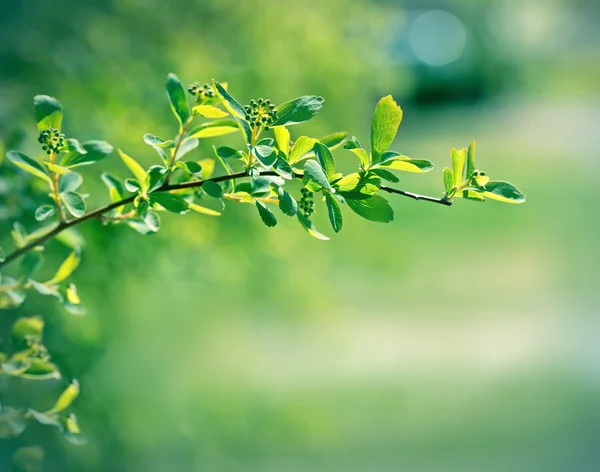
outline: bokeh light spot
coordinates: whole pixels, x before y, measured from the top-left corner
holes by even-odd
[[[443,66],[454,62],[460,58],[466,46],[467,35],[462,22],[456,16],[444,11],[436,10],[424,13],[415,20],[410,30],[410,43],[415,56],[424,63],[433,66]]]

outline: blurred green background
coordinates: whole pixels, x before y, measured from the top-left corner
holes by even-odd
[[[221,219],[193,215],[165,217],[159,234],[144,238],[125,227],[107,227],[93,221],[80,229],[88,241],[75,280],[89,312],[84,318],[67,315],[54,302],[34,297],[5,319],[40,313],[48,322],[47,344],[68,377],[80,379],[83,392],[74,406],[89,443],[73,447],[52,430],[34,426],[20,439],[0,442],[0,470],[10,470],[10,452],[19,445],[43,445],[47,471],[214,471],[225,472],[434,471],[600,471],[600,374],[597,215],[600,138],[600,4],[591,0],[386,0],[222,0],[218,1],[150,0],[8,0],[0,3],[0,136],[7,148],[35,149],[36,129],[30,104],[34,94],[56,95],[64,105],[66,133],[81,139],[106,139],[148,165],[158,157],[140,138],[147,132],[166,137],[177,132],[163,88],[167,73],[173,71],[186,83],[221,79],[242,102],[264,95],[277,103],[305,94],[324,95],[327,104],[315,120],[292,129],[293,137],[345,130],[368,142],[372,110],[379,97],[391,93],[404,109],[404,120],[393,149],[435,162],[436,170],[423,176],[403,175],[398,187],[441,196],[441,169],[449,163],[449,149],[478,139],[478,165],[494,178],[513,182],[530,197],[524,206],[458,201],[452,209],[395,197],[396,220],[387,226],[370,223],[347,212],[344,231],[326,243],[310,239],[294,219],[281,217],[276,229],[265,228],[251,207],[230,205]],[[105,202],[100,171],[128,172],[115,155],[99,164],[82,169],[93,206]],[[0,240],[5,248],[12,218],[33,219],[19,214],[10,185],[2,195]],[[34,402],[47,406],[65,384],[49,384]],[[357,166],[354,156],[342,150],[334,155],[344,171]],[[49,245],[47,259],[57,265],[67,250],[56,243]],[[329,235],[324,208],[317,208],[317,225]],[[194,157],[207,157],[214,141],[202,144]]]

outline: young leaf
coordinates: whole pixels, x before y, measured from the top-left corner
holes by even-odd
[[[319,141],[320,142],[329,148],[329,150],[333,150],[337,148],[343,144],[347,137],[348,133],[346,132],[335,132],[320,138]]]
[[[474,158],[475,156],[476,147],[476,143],[475,141],[471,141],[471,142],[468,149],[467,159],[467,163],[466,176],[467,178],[471,177],[471,176],[475,170]]]
[[[351,199],[350,196],[346,196],[346,201],[348,205],[355,213],[364,218],[371,221],[387,223],[393,221],[394,217],[394,212],[386,199],[378,195],[374,195],[370,197],[358,199]]]
[[[152,210],[148,210],[143,217],[143,219],[147,226],[152,232],[156,232],[159,230],[160,226],[160,217],[157,212],[156,212]]]
[[[354,198],[361,198],[359,194],[366,196],[374,195],[380,190],[381,182],[377,176],[370,172],[368,174],[360,173],[356,173],[350,174],[335,182],[334,187],[344,195],[349,193],[354,194]]]
[[[223,192],[222,188],[218,183],[211,181],[207,181],[203,183],[201,188],[210,196],[217,199],[222,198],[223,194]]]
[[[342,228],[343,221],[341,208],[338,202],[330,193],[325,194],[328,211],[329,218],[333,228],[336,233],[340,232]]]
[[[256,207],[261,218],[265,225],[269,227],[274,227],[277,223],[276,217],[266,205],[262,202],[258,200],[255,200]]]
[[[291,137],[289,132],[285,126],[274,126],[273,130],[278,149],[283,152],[286,156],[289,155],[289,151],[290,141]]]
[[[294,216],[298,211],[298,205],[295,199],[282,187],[278,187],[279,209],[285,214],[289,216]]]
[[[133,174],[138,181],[143,182],[146,176],[146,172],[145,171],[140,164],[131,157],[124,153],[122,150],[118,149],[118,153],[121,158],[125,164]]]
[[[194,115],[198,115],[202,116],[206,118],[223,118],[229,115],[228,113],[216,107],[208,105],[198,105],[193,107],[192,112]]]
[[[364,169],[368,169],[370,167],[371,163],[371,158],[369,154],[365,149],[358,147],[350,147],[352,148],[348,148],[348,150],[357,156],[359,160],[360,164]]]
[[[118,202],[124,198],[124,185],[121,179],[109,173],[105,172],[101,174],[101,178],[109,190],[109,195],[112,202]]]
[[[452,170],[446,167],[443,172],[443,178],[445,190],[447,194],[451,191],[454,185],[454,179],[453,175]]]
[[[35,219],[38,221],[43,221],[49,218],[55,214],[55,207],[51,205],[42,205],[36,209],[35,215]]]
[[[62,175],[66,174],[70,172],[69,168],[60,166],[61,165],[54,164],[50,161],[43,161],[43,164],[53,173],[57,174]]]
[[[77,139],[71,138],[69,138],[65,140],[65,145],[61,150],[61,151],[66,153],[75,152],[80,154],[84,154],[88,152],[86,150]]]
[[[316,115],[323,106],[324,100],[322,97],[314,96],[304,96],[284,103],[280,105],[276,108],[277,112],[277,118],[272,126],[292,125],[307,121]]]
[[[58,189],[60,193],[71,191],[76,191],[80,187],[83,182],[83,177],[79,174],[75,172],[71,172],[60,176],[58,182]]]
[[[63,111],[62,106],[57,99],[46,95],[38,95],[34,97],[34,105],[37,124],[40,131],[43,131],[49,128],[54,128],[60,131],[62,125]]]
[[[485,199],[481,194],[476,191],[472,190],[464,190],[462,193],[462,198],[469,200],[481,202],[485,201]]]
[[[316,139],[307,137],[302,135],[295,143],[289,155],[289,163],[293,164],[303,157],[303,156],[311,151],[317,141]]]
[[[394,100],[390,94],[380,100],[376,106],[372,123],[371,138],[371,145],[373,153],[378,156],[387,150],[393,142],[402,119],[403,113],[401,109]]]
[[[32,317],[23,317],[18,319],[12,326],[12,336],[18,340],[25,340],[28,336],[38,341],[42,340],[44,325],[45,324],[42,318],[38,316],[34,316]]]
[[[330,183],[321,166],[317,161],[313,160],[307,160],[304,166],[304,180],[306,184],[311,181],[317,184],[319,188],[331,189]]]
[[[38,162],[22,153],[18,151],[11,151],[7,153],[8,159],[14,164],[20,168],[36,176],[45,180],[50,184],[53,182],[44,169]]]
[[[335,172],[335,166],[333,157],[327,146],[321,143],[316,142],[313,149],[316,155],[318,160],[322,167],[328,180],[331,180]]]
[[[198,213],[210,216],[220,216],[221,214],[220,212],[201,206],[194,203],[189,203],[189,208],[194,211]]]
[[[59,413],[67,409],[73,402],[79,394],[80,389],[77,380],[73,380],[66,390],[62,393],[53,407],[46,413]]]
[[[56,273],[52,279],[47,283],[55,285],[60,283],[67,279],[76,269],[80,262],[80,255],[78,250],[74,250],[61,265]]]
[[[234,119],[223,119],[204,123],[203,123],[193,128],[188,134],[188,138],[199,138],[197,139],[220,136],[233,133],[239,131],[238,122]]]
[[[507,203],[518,204],[524,203],[526,200],[526,196],[517,188],[512,183],[501,181],[489,181],[485,187],[484,197]]]
[[[86,151],[85,153],[73,152],[66,154],[61,160],[61,166],[73,167],[92,164],[105,158],[113,152],[114,148],[111,144],[105,141],[89,141],[81,144]]]
[[[81,195],[75,192],[65,192],[60,194],[60,197],[67,209],[74,217],[78,218],[84,215],[86,210],[86,204],[84,200]]]
[[[452,148],[451,153],[452,161],[453,181],[454,187],[458,187],[462,184],[463,180],[464,168],[466,160],[467,153],[466,149],[457,150]]]
[[[246,115],[245,111],[242,105],[234,99],[222,85],[218,82],[213,79],[213,87],[222,104],[227,110],[231,114],[235,117],[242,119],[245,119]]]
[[[190,112],[189,107],[184,89],[181,83],[176,75],[171,73],[168,76],[166,84],[167,93],[173,112],[182,126],[190,118]]]
[[[381,168],[416,173],[423,173],[432,170],[434,167],[430,161],[424,160],[411,159],[405,156],[397,156],[378,163],[372,168]]]
[[[189,204],[184,198],[179,195],[165,192],[157,193],[156,192],[151,194],[149,198],[152,203],[157,203],[166,210],[170,212],[182,214],[189,210]]]

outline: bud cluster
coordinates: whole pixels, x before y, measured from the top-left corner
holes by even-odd
[[[263,125],[265,130],[268,130],[270,126],[277,118],[277,111],[269,99],[260,98],[257,100],[252,99],[249,104],[244,107],[248,120],[252,126],[257,128]]]
[[[196,97],[197,102],[202,102],[202,101],[211,99],[215,97],[215,93],[213,87],[209,84],[200,85],[197,81],[188,86],[188,92],[192,95]]]
[[[47,154],[56,153],[60,152],[61,148],[65,146],[65,135],[60,133],[57,129],[53,128],[48,128],[40,133],[38,140],[39,143],[42,144],[42,148]]]
[[[314,194],[306,188],[304,187],[301,189],[302,197],[299,203],[299,208],[307,218],[311,216],[314,212],[314,208],[315,204],[313,198]]]

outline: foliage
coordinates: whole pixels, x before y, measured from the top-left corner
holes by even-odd
[[[0,279],[0,308],[15,308],[23,303],[28,292],[53,297],[70,313],[81,316],[85,311],[71,278],[80,261],[81,240],[73,235],[73,227],[95,218],[107,225],[126,225],[144,236],[155,233],[161,228],[161,214],[194,212],[207,216],[219,216],[227,202],[248,204],[255,207],[258,217],[269,227],[277,226],[276,206],[284,216],[294,217],[309,235],[322,240],[329,238],[316,229],[313,219],[317,201],[324,203],[334,233],[343,230],[344,207],[370,221],[386,223],[393,221],[394,211],[382,192],[450,206],[455,198],[483,201],[488,198],[511,203],[523,203],[526,197],[511,183],[491,180],[474,165],[475,143],[464,149],[451,151],[452,167],[443,170],[444,194],[439,198],[416,194],[387,186],[383,182],[399,183],[397,172],[425,173],[433,170],[433,164],[426,160],[411,158],[390,149],[402,119],[402,111],[391,96],[383,97],[376,106],[372,122],[370,150],[364,148],[355,136],[348,140],[345,132],[336,132],[318,139],[301,135],[292,139],[291,127],[313,118],[323,106],[324,98],[316,96],[303,96],[276,106],[268,99],[252,99],[245,107],[231,94],[226,83],[191,84],[187,89],[194,99],[190,105],[184,88],[175,74],[169,74],[166,85],[167,96],[178,127],[177,135],[168,140],[148,132],[142,140],[159,155],[159,162],[145,170],[134,157],[119,148],[116,153],[131,175],[122,177],[104,172],[100,177],[107,188],[109,204],[88,212],[88,195],[80,190],[84,180],[77,167],[92,164],[115,153],[112,145],[104,141],[81,142],[62,133],[63,108],[56,98],[43,95],[34,97],[34,107],[43,159],[33,158],[19,151],[9,151],[6,156],[16,166],[47,186],[49,199],[35,210],[34,217],[42,225],[30,232],[20,223],[15,223],[11,232],[16,249],[6,257],[0,248],[0,269],[21,257],[21,263],[17,271]],[[61,374],[42,343],[43,321],[37,317],[19,319],[13,326],[12,335],[18,350],[0,354],[2,362],[0,374],[30,380],[61,379]],[[79,393],[79,384],[72,380],[53,407],[42,412],[31,409],[23,411],[2,404],[0,411],[0,432],[5,436],[20,435],[29,419],[55,427],[70,441],[77,444],[83,441],[76,417],[65,412]],[[44,244],[55,237],[72,247],[72,251],[49,279],[39,278]],[[214,147],[214,160],[185,158],[198,147],[200,140],[240,132],[245,145],[241,150],[226,146]],[[358,158],[358,171],[345,175],[338,173],[332,151],[342,146]]]

